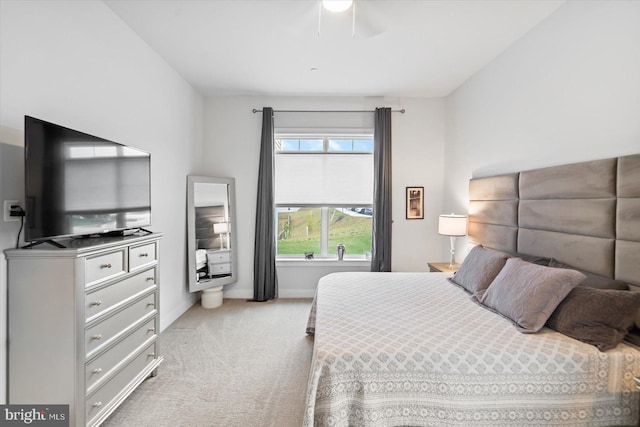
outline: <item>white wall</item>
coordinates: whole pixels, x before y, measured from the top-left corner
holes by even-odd
[[[2,171],[1,199],[24,199],[23,190],[22,148],[24,115],[29,115],[140,148],[152,154],[152,230],[165,232],[160,254],[162,263],[160,275],[161,329],[165,328],[194,302],[194,296],[188,293],[186,282],[186,175],[197,167],[202,143],[202,128],[203,99],[170,67],[100,1],[13,1],[1,0],[0,5],[0,148]],[[6,262],[3,256],[0,262],[0,341],[6,341]],[[1,222],[0,249],[14,247],[18,224]],[[0,367],[0,401],[5,401],[5,369]],[[4,368],[6,361],[6,347],[1,345],[0,366]]]
[[[253,252],[257,182],[262,114],[252,114],[252,109],[270,106],[277,110],[324,110],[361,110],[384,106],[407,109],[405,114],[392,113],[393,163],[393,215],[394,219],[392,267],[394,271],[427,271],[427,261],[442,260],[443,254],[441,237],[437,235],[437,216],[441,213],[444,166],[444,99],[396,99],[345,97],[276,97],[240,96],[235,97],[211,97],[206,100],[205,113],[205,173],[211,176],[234,177],[236,181],[238,268],[238,283],[225,286],[225,297],[248,298],[253,297]],[[308,284],[317,281],[318,272],[311,268],[305,276],[299,275],[297,267],[294,272],[283,272],[279,281],[280,296],[313,296],[314,289]],[[425,186],[425,220],[405,220],[405,186]]]
[[[362,259],[358,260],[354,260],[344,259],[343,261],[323,259],[325,260],[316,259],[312,261],[302,260],[278,260],[276,263],[278,275],[279,289],[278,298],[305,298],[314,297],[319,279],[333,272],[366,272],[370,271],[370,261]]]
[[[640,153],[640,2],[616,1],[572,1],[565,4],[447,98],[446,123],[446,173],[444,195],[444,210],[466,211],[469,178],[569,163]]]

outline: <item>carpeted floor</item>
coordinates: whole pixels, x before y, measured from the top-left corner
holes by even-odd
[[[103,425],[109,427],[134,426],[138,427],[155,426],[259,426],[296,427],[302,425],[307,379],[310,365],[313,341],[304,334],[311,303],[311,299],[283,299],[264,303],[249,302],[242,300],[225,300],[220,308],[205,310],[197,303],[160,335],[160,351],[165,360],[159,368],[158,377],[146,379]]]

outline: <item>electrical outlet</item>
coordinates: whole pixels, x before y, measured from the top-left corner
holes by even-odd
[[[20,217],[11,217],[10,214],[10,207],[13,205],[17,205],[19,204],[19,200],[5,200],[4,202],[4,206],[3,210],[4,214],[4,222],[16,221],[20,221]]]

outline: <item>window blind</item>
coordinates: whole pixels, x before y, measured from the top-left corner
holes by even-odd
[[[275,206],[325,205],[323,206],[346,206],[371,205],[373,201],[373,155],[369,153],[351,153],[347,154],[327,153],[277,153],[275,157]]]

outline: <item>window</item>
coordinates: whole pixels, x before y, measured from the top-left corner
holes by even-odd
[[[336,247],[340,242],[346,246],[346,257],[362,257],[371,251],[372,233],[373,153],[373,136],[369,133],[354,135],[310,135],[276,134],[275,173],[275,197],[277,216],[277,256],[301,256],[312,251],[315,258],[336,256]]]
[[[323,151],[323,139],[283,139],[276,143],[280,151]]]

